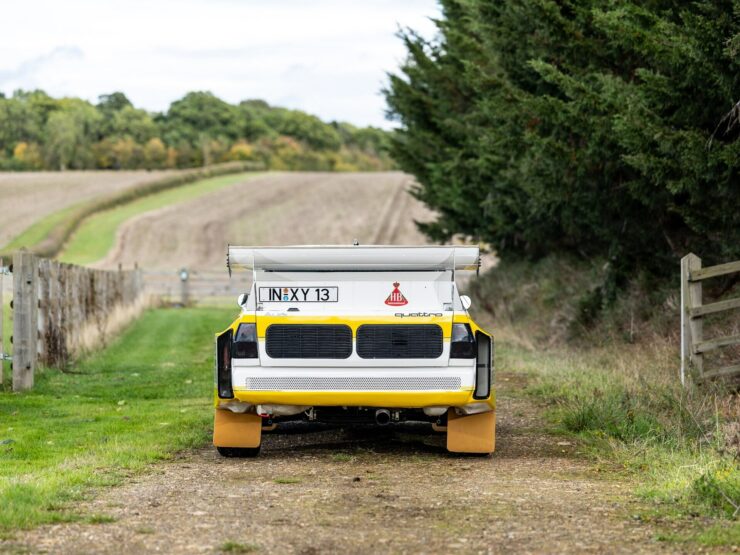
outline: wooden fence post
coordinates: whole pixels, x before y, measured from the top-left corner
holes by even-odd
[[[3,281],[4,273],[4,259],[0,256],[0,384],[2,384],[4,380],[4,357],[5,353],[4,346],[4,327],[3,329],[4,317]]]
[[[14,285],[13,304],[14,315],[13,342],[13,391],[20,391],[32,388],[37,356],[37,341],[38,331],[37,326],[38,296],[38,262],[35,256],[28,251],[22,250],[14,254],[13,261],[13,281]]]

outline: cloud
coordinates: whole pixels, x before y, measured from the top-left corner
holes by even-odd
[[[0,86],[19,87],[30,89],[40,86],[38,75],[47,68],[55,66],[61,62],[73,60],[80,60],[84,59],[84,53],[80,47],[72,45],[67,45],[63,46],[59,46],[44,54],[21,62],[14,70],[0,70]]]
[[[440,15],[437,0],[366,0],[357,3],[344,0],[169,0],[158,2],[147,0],[129,0],[124,10],[120,3],[83,0],[26,0],[4,4],[0,25],[0,78],[0,90],[8,94],[17,88],[40,88],[54,96],[77,96],[94,101],[99,95],[122,90],[136,105],[151,111],[165,111],[170,103],[192,90],[208,90],[232,103],[247,98],[261,98],[274,105],[306,110],[326,120],[343,120],[359,125],[391,126],[384,118],[385,103],[380,91],[386,81],[386,73],[396,71],[405,54],[402,42],[395,36],[399,27],[412,27],[427,37],[435,31],[430,19]]]

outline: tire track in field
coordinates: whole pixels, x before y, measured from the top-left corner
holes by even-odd
[[[411,179],[399,172],[355,173],[286,172],[265,175],[180,203],[142,214],[124,223],[118,231],[115,246],[99,267],[114,268],[120,263],[129,268],[136,261],[144,269],[158,269],[186,267],[202,269],[222,270],[226,244],[277,245],[302,244],[348,244],[356,237],[364,244],[401,242],[411,244],[426,244],[426,240],[416,228],[412,220],[427,218],[428,211],[406,191]]]
[[[375,233],[372,240],[372,244],[378,245],[383,244],[392,244],[394,239],[397,234],[399,225],[403,214],[405,205],[408,203],[409,197],[407,189],[408,181],[403,179],[398,185],[393,195],[389,198],[384,207]]]
[[[399,201],[399,203],[395,211],[394,216],[391,221],[388,230],[387,244],[395,244],[402,224],[407,213],[407,209],[410,204],[411,198],[403,183],[400,188],[402,188],[404,192]]]

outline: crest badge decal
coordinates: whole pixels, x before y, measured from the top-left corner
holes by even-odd
[[[393,285],[394,289],[385,300],[385,304],[391,306],[403,306],[409,303],[401,292],[399,288],[400,282],[394,282]]]

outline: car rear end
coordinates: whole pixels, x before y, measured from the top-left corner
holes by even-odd
[[[374,423],[380,425],[410,420],[431,422],[437,430],[448,432],[448,449],[466,452],[492,452],[494,447],[495,403],[492,380],[492,339],[469,317],[454,280],[455,270],[477,264],[477,249],[457,252],[455,247],[363,247],[245,249],[232,247],[229,259],[241,261],[253,271],[253,284],[238,319],[217,339],[217,372],[216,425],[228,421],[227,428],[235,433],[213,435],[218,447],[258,449],[258,430],[292,419],[341,423]],[[456,442],[456,430],[473,421],[485,422],[478,441]],[[238,435],[249,436],[248,441],[238,442]]]

